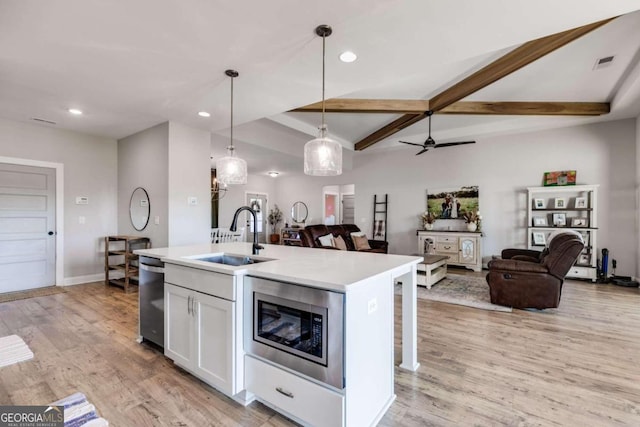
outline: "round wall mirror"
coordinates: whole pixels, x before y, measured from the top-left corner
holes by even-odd
[[[130,220],[135,230],[140,231],[144,230],[148,224],[150,213],[150,204],[148,194],[144,188],[138,187],[133,192],[130,201]]]
[[[308,214],[308,210],[307,206],[304,202],[298,201],[293,204],[291,211],[291,216],[293,221],[299,223],[303,223],[306,221]]]

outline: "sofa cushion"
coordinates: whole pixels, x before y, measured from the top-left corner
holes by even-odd
[[[323,247],[333,247],[335,246],[333,241],[334,239],[333,235],[331,233],[318,237],[318,240]]]
[[[355,248],[357,251],[362,250],[370,250],[371,248],[369,244],[368,240],[366,236],[359,236],[355,235],[352,233],[351,237],[353,241]]]
[[[334,237],[333,242],[335,247],[340,250],[347,250],[347,246],[345,241],[341,235],[337,235],[339,236]]]

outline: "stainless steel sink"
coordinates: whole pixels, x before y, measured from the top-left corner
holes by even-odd
[[[196,260],[201,261],[221,264],[235,266],[246,265],[264,262],[273,260],[271,259],[261,258],[257,258],[249,256],[243,255],[222,254],[216,255],[194,258]]]

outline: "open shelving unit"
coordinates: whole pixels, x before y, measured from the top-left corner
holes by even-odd
[[[114,285],[121,287],[128,293],[131,289],[131,285],[138,285],[138,255],[134,254],[132,250],[139,249],[147,249],[151,247],[150,239],[145,237],[137,236],[114,235],[105,237],[105,286]]]
[[[598,185],[575,185],[571,186],[543,187],[527,187],[528,199],[527,221],[528,227],[527,247],[531,249],[541,249],[545,246],[549,234],[555,231],[565,229],[573,230],[581,234],[585,243],[585,248],[574,265],[570,270],[567,277],[597,280],[597,246],[598,228],[597,199]]]

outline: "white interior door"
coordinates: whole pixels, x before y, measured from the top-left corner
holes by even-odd
[[[267,195],[258,193],[246,193],[246,205],[252,208],[256,212],[257,222],[257,226],[258,242],[262,243],[266,243],[266,236],[268,212]],[[253,242],[254,237],[253,234],[253,216],[247,212],[242,212],[245,214],[246,222],[246,241]]]
[[[56,246],[55,225],[55,169],[48,168],[0,163],[0,292],[9,292],[55,285],[55,250]]]

